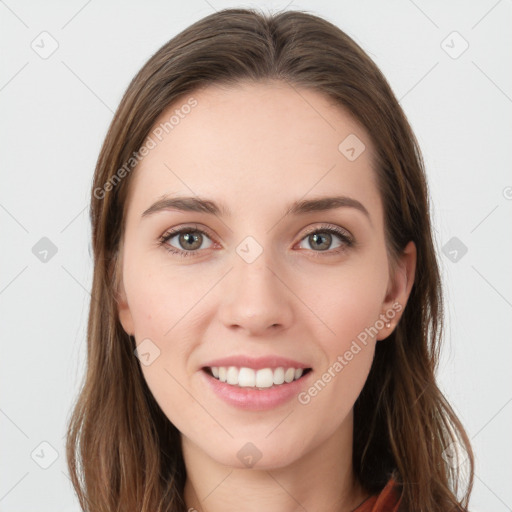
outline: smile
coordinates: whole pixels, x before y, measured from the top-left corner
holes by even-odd
[[[207,367],[203,368],[204,371],[219,381],[232,386],[260,389],[267,389],[287,384],[299,379],[310,371],[310,368],[297,368],[289,367],[265,368],[255,369],[247,367],[225,366],[215,367]]]

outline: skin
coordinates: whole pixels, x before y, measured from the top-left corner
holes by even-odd
[[[316,91],[293,88],[281,81],[223,87],[211,86],[193,94],[198,103],[140,163],[132,178],[121,257],[122,279],[119,292],[119,317],[125,331],[135,337],[138,344],[148,337],[161,353],[149,366],[142,366],[144,377],[164,413],[182,433],[182,447],[188,475],[185,491],[186,506],[205,511],[258,510],[281,511],[351,511],[368,496],[354,477],[352,469],[353,405],[367,378],[377,342],[384,343],[401,316],[397,312],[390,327],[383,327],[341,371],[305,406],[295,399],[268,411],[245,411],[224,403],[206,387],[200,368],[210,360],[234,354],[277,355],[298,359],[313,368],[312,384],[350,347],[354,339],[396,303],[405,306],[413,283],[416,258],[415,246],[411,241],[394,267],[390,266],[384,236],[383,207],[372,165],[373,145],[365,130],[347,112]],[[232,213],[230,217],[173,210],[163,211],[141,218],[142,213],[165,194],[199,196],[224,203]],[[170,229],[193,225],[209,230],[199,250],[185,258],[170,253],[157,241]],[[343,194],[362,202],[370,216],[349,207],[297,215],[285,215],[286,207],[295,200]],[[329,249],[321,251],[305,233],[308,228],[321,229],[326,222],[347,230],[357,242],[350,248],[334,234]],[[349,134],[355,134],[367,147],[355,161],[349,161],[337,148]],[[264,251],[251,264],[240,257],[235,248],[251,235]],[[249,441],[261,452],[261,460],[248,469],[236,454]],[[154,125],[166,120],[186,100],[168,108]],[[185,251],[178,235],[166,243]]]

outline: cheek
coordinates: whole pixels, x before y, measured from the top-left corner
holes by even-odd
[[[363,265],[343,269],[325,279],[321,277],[315,280],[314,302],[316,311],[321,321],[314,334],[318,344],[325,355],[325,363],[321,368],[317,368],[315,379],[298,400],[311,417],[317,418],[315,424],[320,425],[325,435],[332,433],[349,414],[365,383],[373,361],[377,332],[382,326],[378,322],[382,309],[382,299],[387,281],[383,265]]]
[[[132,306],[137,343],[149,343],[150,353],[156,354],[150,365],[145,365],[141,357],[141,369],[145,380],[154,398],[166,415],[178,429],[190,429],[190,419],[198,416],[197,407],[184,388],[188,383],[187,365],[190,354],[196,347],[197,340],[189,328],[190,315],[185,314],[190,310],[189,299],[194,295],[197,302],[197,295],[187,287],[184,292],[176,293],[175,288],[181,290],[180,284],[175,281],[171,281],[153,270],[149,272],[141,272],[137,282],[133,282],[133,297]]]
[[[199,300],[208,290],[208,284],[211,280],[197,272],[165,264],[165,256],[148,257],[143,254],[133,254],[131,260],[127,261],[124,271],[125,288],[138,337],[149,337],[153,336],[163,342],[172,335],[172,330],[181,328],[181,321],[197,304]]]
[[[319,272],[314,280],[315,286],[311,288],[311,279],[309,283],[309,296],[320,321],[314,335],[320,348],[326,357],[323,367],[317,369],[316,377],[312,384],[298,400],[311,417],[315,417],[326,435],[332,433],[350,412],[365,383],[373,361],[376,339],[376,323],[382,310],[382,300],[387,282],[386,263],[376,257],[369,260],[362,260],[350,265],[341,266],[330,273]],[[304,283],[303,294],[307,290]]]
[[[342,350],[361,333],[367,332],[375,323],[382,311],[382,301],[384,297],[387,283],[386,263],[363,260],[331,269],[327,273],[324,269],[301,281],[298,295],[307,299],[303,301],[310,305],[320,321],[320,327],[317,333],[317,338],[323,345],[330,357]]]
[[[151,364],[144,364],[141,357],[141,368],[145,379],[154,397],[165,411],[179,410],[185,413],[190,404],[190,396],[186,394],[181,384],[185,383],[188,378],[187,372],[190,353],[196,348],[199,337],[195,336],[190,324],[198,310],[198,302],[208,291],[212,276],[200,276],[197,271],[181,271],[177,266],[171,267],[165,263],[165,257],[148,257],[142,252],[132,251],[125,261],[124,274],[124,282],[134,326],[135,337],[138,345],[142,343],[150,354]]]

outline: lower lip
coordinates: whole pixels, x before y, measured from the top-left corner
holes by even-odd
[[[287,402],[297,395],[305,385],[306,381],[312,373],[312,370],[299,379],[291,382],[265,389],[260,390],[255,388],[234,386],[220,381],[201,369],[201,372],[207,384],[214,393],[228,404],[236,407],[242,409],[257,411],[269,410]]]

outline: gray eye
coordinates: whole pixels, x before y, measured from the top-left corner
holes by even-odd
[[[318,230],[317,232],[309,234],[305,237],[301,243],[304,241],[308,242],[309,247],[305,248],[320,251],[324,251],[330,249],[334,249],[342,245],[341,241],[335,246],[330,245],[333,243],[333,234],[325,231]],[[334,235],[334,237],[339,238],[339,235]]]
[[[169,238],[168,243],[172,246],[179,250],[194,251],[200,249],[204,249],[210,247],[211,243],[211,240],[204,234],[198,231],[194,230],[184,230],[178,233],[177,233]],[[170,242],[176,238],[178,239],[178,246]],[[209,239],[210,245],[203,246],[203,242],[207,242]]]

